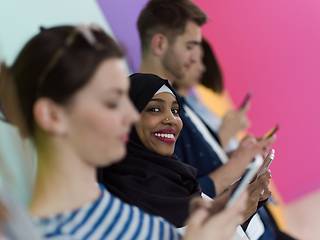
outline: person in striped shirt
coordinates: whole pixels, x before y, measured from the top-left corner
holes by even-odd
[[[37,150],[38,168],[33,197],[29,207],[33,223],[44,239],[58,240],[147,239],[178,239],[182,237],[172,225],[161,217],[149,215],[138,208],[125,203],[111,194],[101,185],[96,183],[96,167],[110,165],[121,160],[126,155],[126,145],[132,124],[138,120],[138,114],[128,97],[129,83],[126,73],[126,69],[121,48],[97,26],[93,25],[88,26],[80,25],[76,27],[66,26],[44,29],[26,44],[11,67],[1,64],[1,95],[3,110],[7,121],[18,126],[22,136],[32,138]],[[198,199],[193,202],[197,207],[188,221],[188,227],[184,239],[229,239],[243,219],[241,215],[244,208],[247,195],[243,194],[242,198],[232,207],[212,214],[222,204],[216,201],[212,204],[205,204]]]

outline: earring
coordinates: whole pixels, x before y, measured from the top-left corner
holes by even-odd
[[[169,119],[170,118],[166,118],[167,122]]]

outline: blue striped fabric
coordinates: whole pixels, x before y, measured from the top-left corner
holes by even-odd
[[[36,227],[41,233],[44,239],[57,240],[81,240],[130,239],[180,239],[180,236],[174,226],[162,218],[147,214],[138,208],[125,203],[112,195],[101,185],[100,186],[102,193],[99,199],[94,202],[88,203],[78,210],[57,215],[46,218],[32,218]]]

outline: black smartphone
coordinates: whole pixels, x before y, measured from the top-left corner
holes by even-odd
[[[245,106],[253,95],[254,93],[251,89],[247,94],[245,98],[239,108],[239,110],[244,108]]]

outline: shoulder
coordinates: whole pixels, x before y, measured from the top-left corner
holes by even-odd
[[[102,195],[98,200],[89,205],[87,205],[77,211],[47,219],[38,220],[37,226],[42,233],[45,239],[60,240],[64,240],[63,236],[68,236],[70,240],[93,239],[161,239],[163,235],[172,236],[166,239],[172,239],[180,237],[172,225],[160,217],[150,215],[143,212],[143,211],[136,207],[123,202],[111,194],[102,186]]]

